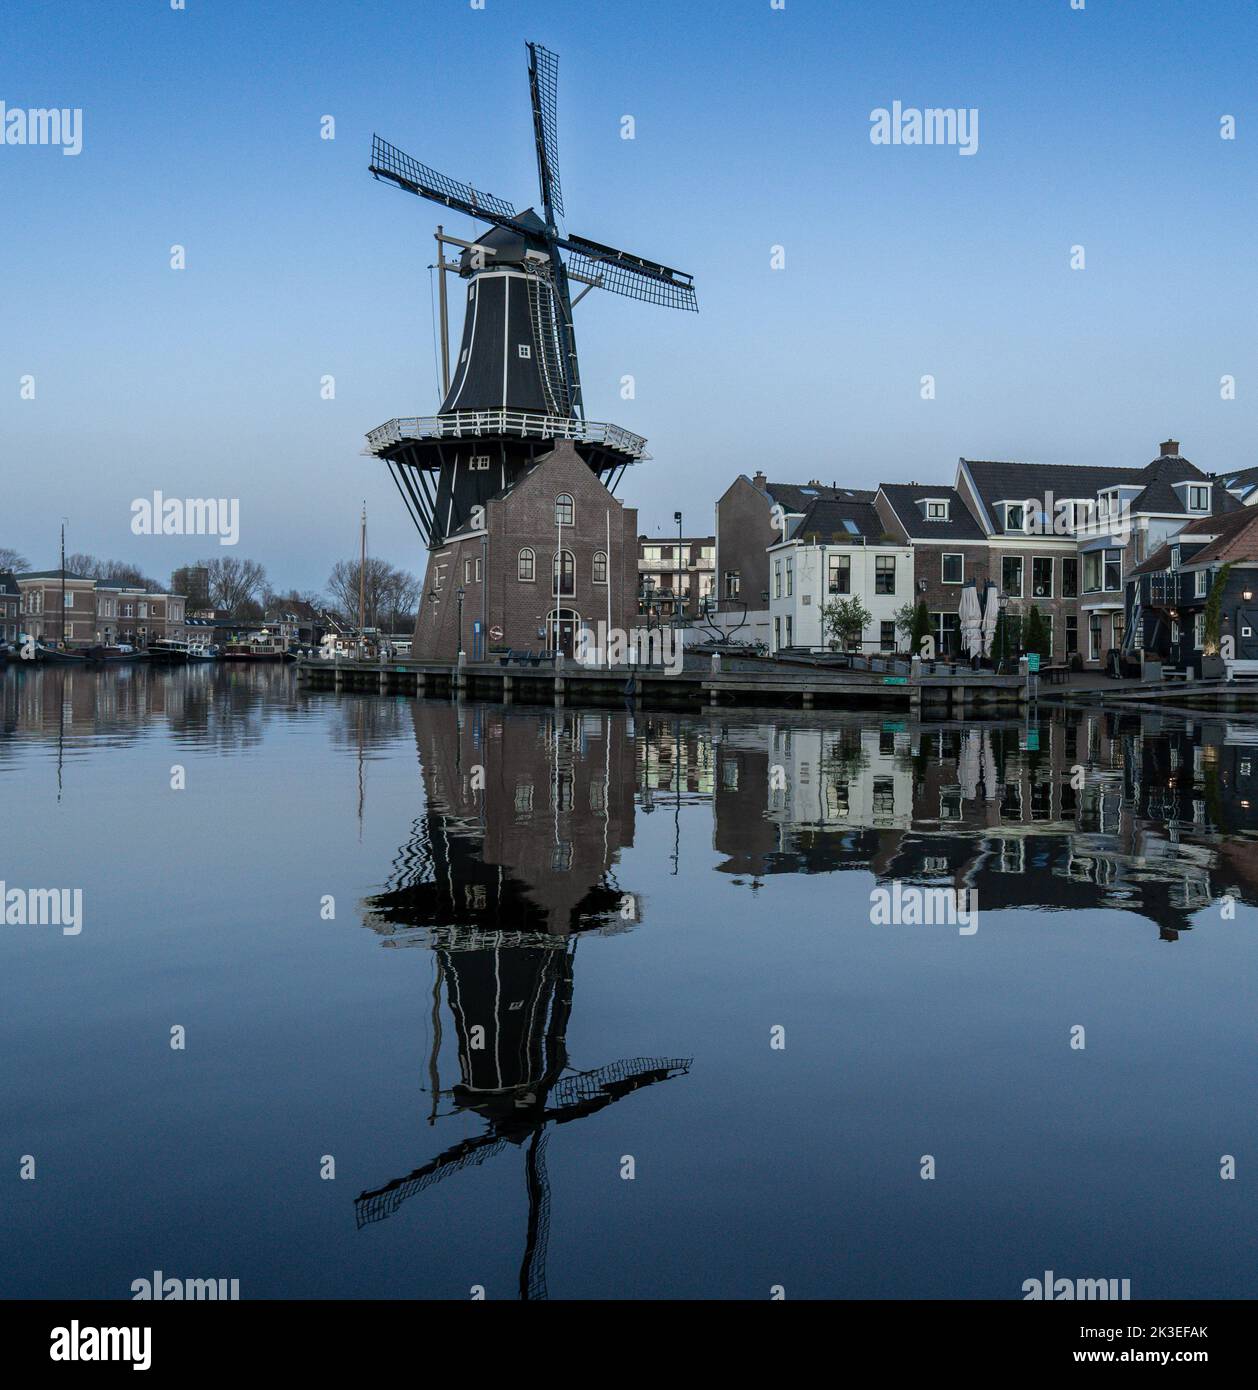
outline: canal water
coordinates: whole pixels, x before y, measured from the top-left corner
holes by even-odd
[[[1023,1297],[1023,1282],[1044,1276],[1130,1279],[1132,1298],[1254,1297],[1257,1238],[1258,725],[1211,716],[1193,724],[1092,710],[965,728],[814,712],[578,710],[305,691],[288,668],[219,665],[178,670],[15,670],[0,674],[0,871],[9,905],[44,887],[82,890],[79,930],[7,920],[0,933],[3,1187],[0,1295],[125,1299],[138,1278],[239,1279],[240,1297],[515,1298]]]

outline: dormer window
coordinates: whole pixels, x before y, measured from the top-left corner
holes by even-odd
[[[1025,506],[1021,503],[1007,503],[1005,507],[1005,531],[1025,531]]]
[[[1188,488],[1189,500],[1188,504],[1189,510],[1205,512],[1209,510],[1209,487],[1195,485]]]
[[[947,499],[927,499],[925,503],[925,515],[927,520],[936,521],[947,521],[949,517],[950,504]]]
[[[1181,556],[1181,551],[1179,546],[1175,546],[1171,548],[1170,559],[1170,568],[1177,571],[1180,568]]]

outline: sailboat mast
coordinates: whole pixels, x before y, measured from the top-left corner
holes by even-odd
[[[65,528],[63,520],[60,533],[61,607],[60,630],[60,645],[64,650],[65,646],[65,540],[64,532]]]
[[[359,609],[358,614],[359,640],[359,658],[363,657],[364,645],[365,578],[366,541],[366,508],[364,499],[362,511],[360,535]]]

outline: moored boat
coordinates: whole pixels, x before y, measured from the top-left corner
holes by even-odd
[[[148,657],[152,662],[163,664],[185,663],[189,660],[190,644],[186,641],[175,639],[160,639],[148,645]]]
[[[148,653],[137,648],[130,644],[119,644],[111,646],[98,645],[89,649],[86,654],[89,664],[108,664],[138,662],[148,660]]]

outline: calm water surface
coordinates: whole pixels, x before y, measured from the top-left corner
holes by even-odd
[[[1258,978],[1258,726],[1211,718],[1192,725],[1095,711],[967,730],[823,713],[580,711],[307,692],[286,667],[9,671],[0,676],[0,877],[10,887],[82,887],[83,931],[4,925],[2,1295],[126,1299],[138,1277],[239,1278],[242,1296],[418,1298],[651,1297],[873,1296],[1017,1298],[1030,1276],[1131,1278],[1133,1298],[1255,1296],[1258,1236],[1255,982]],[[979,927],[870,925],[871,892],[894,885],[973,889]],[[15,1177],[23,1154],[36,1157],[36,1181]],[[1222,1155],[1236,1156],[1237,1180],[1220,1180]]]

